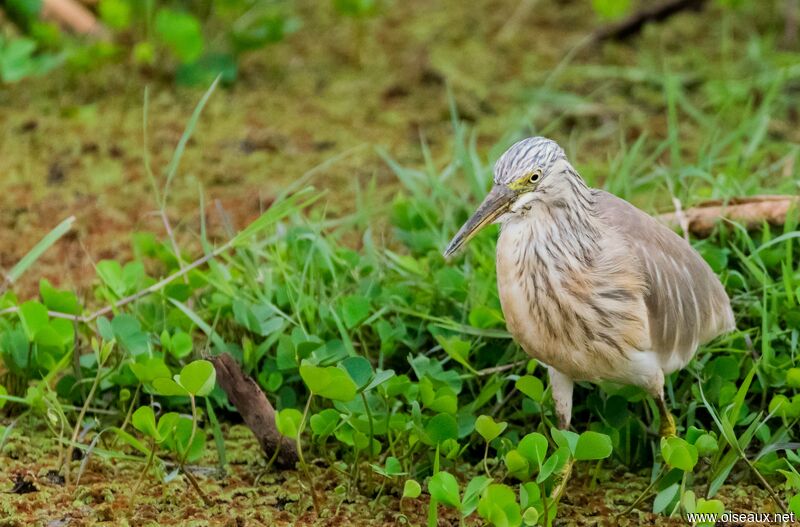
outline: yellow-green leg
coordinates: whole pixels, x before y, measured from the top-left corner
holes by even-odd
[[[660,428],[659,433],[661,437],[668,437],[675,436],[677,432],[674,418],[670,412],[662,395],[661,397],[657,397],[656,400],[658,406],[660,418]]]

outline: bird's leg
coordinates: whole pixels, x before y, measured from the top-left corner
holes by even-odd
[[[569,429],[572,407],[572,397],[574,384],[573,380],[552,367],[548,367],[549,378],[559,429],[564,430]],[[573,462],[571,458],[563,468],[562,478],[558,486],[552,494],[556,503],[560,501],[571,475]]]
[[[558,424],[558,428],[564,430],[568,429],[570,424],[572,407],[573,381],[568,377],[552,367],[548,367],[549,378],[551,387],[551,393],[553,398]]]
[[[667,405],[662,391],[656,398],[657,405],[659,410],[660,418],[660,428],[659,433],[661,437],[668,437],[675,436],[677,431],[675,420],[667,406]]]
[[[664,393],[664,375],[662,369],[658,369],[649,376],[648,383],[643,386],[656,401],[660,418],[659,436],[664,437],[675,436],[677,431],[675,421],[667,405]]]

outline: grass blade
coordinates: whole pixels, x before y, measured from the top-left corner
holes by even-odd
[[[229,242],[233,246],[240,246],[250,238],[259,232],[295,211],[303,209],[321,197],[322,193],[316,191],[311,187],[309,187],[275,204],[265,211],[262,215],[241,231]]]
[[[8,285],[15,282],[41,257],[41,255],[46,251],[70,230],[75,220],[75,216],[71,216],[63,221],[37,243],[8,273],[6,279]]]
[[[166,203],[169,187],[176,174],[187,144],[193,133],[202,112],[215,89],[221,78],[219,74],[205,93],[195,108],[193,113],[187,124],[185,129],[173,154],[173,156],[167,169],[166,181],[164,186],[162,206]]]

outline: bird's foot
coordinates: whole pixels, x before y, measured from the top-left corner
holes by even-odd
[[[662,416],[659,433],[660,437],[669,437],[676,436],[677,432],[676,425],[674,418],[671,413],[667,412]]]

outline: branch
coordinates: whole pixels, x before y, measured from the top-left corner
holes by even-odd
[[[209,261],[219,256],[232,247],[234,242],[230,241],[179,270],[148,287],[89,314],[84,316],[70,314],[54,311],[48,311],[48,315],[53,318],[60,318],[70,320],[75,322],[87,324],[102,316],[110,313],[121,307],[161,290],[173,281],[187,274],[191,271],[203,265]],[[19,312],[19,306],[13,306],[0,311],[0,316]]]
[[[243,419],[258,441],[265,455],[270,458],[277,453],[276,465],[286,468],[293,468],[299,459],[298,452],[295,442],[278,431],[275,422],[275,410],[260,387],[252,378],[245,374],[237,362],[227,352],[217,356],[210,357],[210,361],[214,364],[219,385],[226,393],[231,403],[237,408]]]
[[[228,242],[211,252],[196,260],[187,266],[161,280],[147,288],[137,292],[114,303],[90,314],[83,318],[83,322],[87,323],[99,317],[112,312],[120,307],[135,301],[143,297],[158,291],[176,279],[185,275],[196,268],[201,266],[225,252],[232,246],[232,242]]]
[[[706,0],[665,0],[658,3],[646,6],[618,22],[599,28],[592,36],[591,41],[595,43],[609,39],[622,40],[640,32],[644,25],[650,22],[662,21],[679,12],[686,9],[700,10]]]
[[[707,201],[685,210],[662,214],[656,217],[662,222],[674,229],[683,227],[692,234],[703,237],[710,235],[714,227],[720,220],[725,219],[742,224],[749,230],[759,229],[765,221],[772,226],[782,226],[791,207],[800,205],[800,197],[785,195],[760,195],[748,197],[733,198],[726,201],[718,200]]]
[[[491,374],[500,373],[527,364],[528,360],[515,361],[516,362],[493,367],[486,368],[478,371],[474,374],[480,376],[493,375]]]

